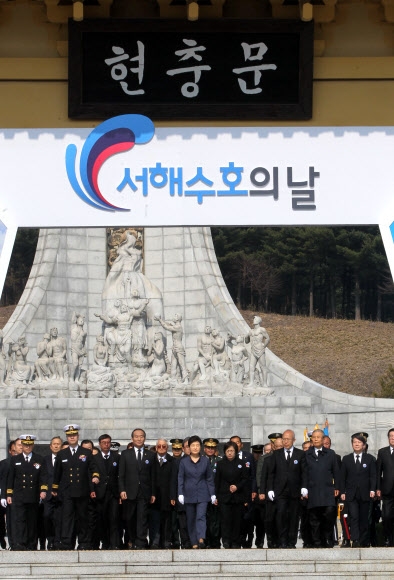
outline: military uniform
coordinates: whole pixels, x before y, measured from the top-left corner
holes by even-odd
[[[37,533],[38,511],[40,496],[40,492],[47,492],[48,488],[46,481],[45,468],[41,456],[31,451],[26,454],[22,453],[12,457],[11,458],[7,480],[7,501],[12,503],[14,515],[15,528],[13,538],[14,544],[13,549],[18,550],[35,550],[37,547]],[[32,446],[34,445],[35,436],[31,435],[24,435],[20,437],[22,444]]]
[[[60,485],[62,492],[61,546],[56,546],[60,549],[70,550],[74,548],[74,529],[78,537],[78,549],[90,549],[92,541],[89,531],[89,523],[88,512],[90,493],[94,491],[92,478],[100,476],[94,468],[91,451],[78,445],[73,448],[69,447],[60,451],[56,457],[52,491],[57,494]],[[74,433],[78,434],[79,425],[72,426],[68,425],[64,429],[67,435]]]

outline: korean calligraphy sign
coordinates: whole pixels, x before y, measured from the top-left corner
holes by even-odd
[[[85,20],[81,22],[69,21],[69,116],[73,118],[103,118],[132,112],[146,115],[155,120],[218,120],[223,119],[246,120],[306,120],[312,117],[313,23],[298,21],[258,20],[221,20],[192,22],[164,20]]]

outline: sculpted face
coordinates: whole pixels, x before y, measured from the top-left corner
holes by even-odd
[[[205,334],[209,335],[210,333],[211,335],[212,330],[210,326],[206,326],[205,329]]]
[[[122,304],[121,307],[121,309],[120,309],[122,313],[128,312],[128,308],[126,304]]]
[[[53,338],[57,338],[58,334],[58,329],[56,328],[52,328],[54,329],[51,329],[50,333]]]
[[[253,320],[253,324],[256,325],[261,324],[262,320],[259,316],[254,316]]]

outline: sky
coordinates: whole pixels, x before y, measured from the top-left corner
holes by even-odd
[[[7,229],[6,227],[0,219],[0,257],[1,255],[3,246],[5,238],[5,234]]]

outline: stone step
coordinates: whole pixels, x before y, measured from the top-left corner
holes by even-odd
[[[182,580],[212,580],[227,579],[236,580],[255,579],[274,580],[294,578],[301,578],[305,580],[337,580],[342,577],[363,580],[394,579],[394,548],[369,549],[346,549],[318,550],[301,549],[293,550],[195,550],[120,551],[14,552],[4,551],[0,552],[0,577],[9,580],[22,580],[36,578],[47,580],[112,580],[132,577],[135,580],[157,580],[161,579]]]

